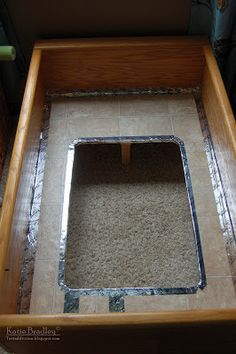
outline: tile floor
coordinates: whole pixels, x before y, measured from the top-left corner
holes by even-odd
[[[136,312],[208,308],[236,307],[236,300],[231,273],[219,223],[208,167],[196,105],[192,94],[171,96],[143,96],[109,97],[55,100],[52,104],[47,154],[41,210],[37,250],[30,311],[32,313],[62,313],[64,306],[64,294],[57,284],[59,255],[60,231],[66,163],[68,144],[79,137],[139,135],[167,135],[174,134],[184,141],[188,158],[201,237],[207,280],[207,286],[193,295],[180,295],[138,296],[125,297],[125,311]],[[108,297],[80,297],[80,313],[95,313],[108,312]]]

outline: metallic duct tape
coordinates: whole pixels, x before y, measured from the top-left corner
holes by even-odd
[[[109,96],[138,95],[147,95],[151,96],[160,95],[167,95],[188,94],[192,94],[197,95],[199,91],[199,87],[193,88],[176,88],[167,87],[161,88],[156,89],[150,88],[131,88],[115,89],[111,90],[111,89],[96,90],[90,91],[92,90],[76,90],[68,92],[47,91],[47,97],[52,100],[52,99],[63,98],[72,98],[93,97],[97,97],[104,96],[109,97]]]
[[[34,174],[34,184],[32,190],[32,196],[30,208],[29,213],[29,218],[27,230],[27,236],[25,244],[24,253],[24,259],[20,279],[19,291],[17,307],[17,313],[25,314],[29,313],[31,295],[33,280],[35,257],[36,252],[37,248],[38,229],[40,216],[40,210],[42,193],[43,185],[44,171],[46,159],[47,146],[49,126],[50,110],[50,105],[49,103],[44,106],[44,114],[42,126],[42,130],[39,138],[39,142],[38,155],[35,167],[33,172]]]
[[[124,303],[123,296],[142,296],[157,295],[184,294],[195,293],[198,288],[203,288],[206,284],[206,279],[202,253],[200,239],[199,230],[196,213],[190,175],[187,158],[186,151],[182,140],[172,135],[164,135],[162,136],[145,136],[108,137],[82,138],[74,141],[69,146],[67,158],[66,177],[65,181],[64,198],[62,220],[60,250],[59,273],[59,285],[64,289],[66,294],[73,294],[73,297],[67,296],[66,301],[73,301],[73,305],[76,298],[79,301],[80,296],[90,295],[93,296],[109,296],[109,302],[111,311],[115,311],[116,307],[118,311],[125,311],[122,307]],[[191,214],[195,241],[196,252],[198,261],[199,275],[199,282],[196,286],[179,288],[153,288],[149,287],[135,288],[130,287],[122,288],[87,288],[76,289],[68,287],[65,282],[65,261],[68,221],[71,185],[72,181],[72,174],[75,152],[75,148],[81,144],[104,144],[137,143],[173,143],[178,145],[181,153],[185,181]],[[65,309],[75,307],[67,303],[65,305]]]
[[[224,187],[221,177],[221,175],[216,156],[213,143],[210,132],[207,119],[201,99],[199,94],[195,94],[196,104],[199,116],[199,119],[202,131],[205,147],[206,156],[207,156],[209,170],[215,198],[217,210],[219,218],[222,233],[228,257],[232,275],[236,275],[236,245],[235,228],[232,221]],[[234,285],[236,291],[236,279]]]

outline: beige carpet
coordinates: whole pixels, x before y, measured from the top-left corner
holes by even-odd
[[[149,287],[164,288],[197,286],[199,279],[199,273],[190,211],[182,168],[182,163],[178,146],[172,143],[133,144],[132,149],[132,162],[128,168],[122,168],[119,145],[86,145],[78,147],[76,152],[71,193],[65,271],[66,284],[72,288],[117,287]]]

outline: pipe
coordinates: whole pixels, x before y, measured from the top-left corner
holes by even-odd
[[[12,46],[0,46],[0,61],[14,61],[16,56],[16,51],[14,47]]]

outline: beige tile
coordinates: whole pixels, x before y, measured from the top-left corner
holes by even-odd
[[[49,138],[50,138],[54,135],[59,134],[60,136],[61,132],[65,132],[67,128],[67,117],[66,115],[57,120],[57,117],[53,116],[50,117],[49,124]]]
[[[158,295],[154,296],[125,296],[125,312],[150,312],[170,310],[183,310],[187,309],[187,300],[186,295]]]
[[[53,174],[55,175],[65,167],[66,161],[69,145],[69,139],[64,138],[63,141],[59,142],[55,142],[51,141],[47,148],[46,155],[45,172]],[[48,177],[54,177],[53,175],[51,176]]]
[[[66,111],[67,111],[67,104],[65,100],[64,101],[64,102],[53,103],[52,106],[49,123],[48,140],[48,148],[52,145],[57,145],[62,144],[66,141],[67,143],[67,125],[68,115]]]
[[[42,202],[45,206],[48,203],[57,205],[61,205],[61,204],[63,200],[65,180],[66,165],[66,161],[62,159],[51,159],[46,162],[44,175],[43,180]]]
[[[174,132],[176,136],[185,141],[203,141],[203,138],[198,118],[192,115],[188,114],[183,114],[185,115],[177,116],[173,116],[172,114],[172,120]]]
[[[171,98],[167,96],[126,96],[124,97],[120,97],[120,113],[121,117],[138,117],[144,119],[161,115],[168,117],[169,113],[168,108],[168,103]]]
[[[199,120],[193,115],[188,114],[190,115],[176,116],[172,116],[172,123],[173,127],[174,135],[181,139],[184,142],[187,153],[204,151],[204,147],[203,138],[200,126]]]
[[[66,117],[67,116],[66,109],[67,104],[65,99],[63,98],[59,99],[56,99],[52,101],[51,106],[50,116],[50,120],[54,119],[55,120],[64,120]]]
[[[197,217],[203,216],[215,216],[219,215],[217,213],[216,204],[212,187],[211,186],[196,186],[193,190],[193,192],[195,204],[197,215]]]
[[[79,312],[82,313],[108,313],[109,311],[109,298],[104,296],[82,296],[80,297],[79,306]]]
[[[65,294],[63,289],[62,289],[56,284],[54,291],[55,291],[54,296],[53,309],[53,313],[63,313],[64,311],[64,304]]]
[[[35,263],[34,279],[34,283],[37,285],[44,282],[48,284],[49,285],[54,285],[58,271],[57,266],[57,262],[54,258],[49,260],[36,260]]]
[[[57,121],[56,117],[50,117],[49,130],[47,148],[46,153],[47,159],[47,163],[53,163],[55,159],[56,160],[60,160],[64,162],[65,162],[70,141],[68,136],[67,129],[67,119],[58,119]]]
[[[136,136],[143,135],[173,135],[173,132],[171,122],[169,118],[162,117],[154,118],[148,118],[126,117],[120,117],[120,134],[125,136],[126,135],[132,135]]]
[[[173,113],[177,115],[180,114],[189,114],[194,115],[198,118],[198,114],[196,106],[195,100],[192,94],[181,94],[177,95],[172,95],[168,101],[168,105],[169,111],[172,115]]]
[[[66,162],[69,148],[69,144],[73,142],[73,139],[65,139],[59,143],[51,143],[48,145],[46,155],[47,153],[47,163],[49,164],[55,160],[60,160],[61,164],[65,164]]]
[[[50,202],[46,203],[44,201],[41,206],[40,218],[38,234],[38,242],[37,251],[36,255],[37,259],[42,260],[57,259],[59,256],[59,251],[61,231],[62,207],[62,203],[61,205],[51,204]]]
[[[59,257],[60,239],[60,228],[57,234],[54,230],[53,232],[48,231],[48,232],[43,234],[41,233],[38,234],[38,238],[37,257],[38,260],[44,260],[55,259]],[[55,219],[51,219],[52,223],[55,224]],[[49,221],[47,221],[47,224],[49,224]]]
[[[55,259],[59,257],[60,239],[60,231],[56,236],[55,233],[51,235],[48,231],[48,236],[42,236],[42,234],[39,234],[38,244],[37,253],[37,259],[40,260],[48,260],[51,258]],[[54,224],[54,219],[53,222]]]
[[[188,159],[189,167],[192,169],[205,168],[209,174],[209,172],[207,156],[205,151],[192,151],[188,153]]]
[[[96,313],[96,298],[93,296],[82,296],[80,297],[79,306],[79,312],[82,313]]]
[[[47,202],[42,202],[41,207],[40,216],[39,231],[43,236],[44,237],[48,237],[49,234],[53,234],[55,235],[59,233],[57,232],[60,232],[61,225],[62,209],[62,205],[53,204],[49,199]]]
[[[35,268],[33,280],[32,294],[31,296],[30,313],[34,313],[49,314],[53,312],[54,290],[57,271],[56,265],[55,261],[46,261],[36,260],[35,264]]]
[[[208,169],[204,167],[195,168],[191,168],[191,165],[190,168],[190,172],[192,185],[195,190],[195,187],[206,187],[213,188],[212,185],[210,174]]]
[[[101,298],[97,299],[96,309],[96,313],[108,313],[109,311],[109,298],[104,296]]]
[[[63,102],[52,103],[51,113],[49,123],[48,140],[47,153],[47,157],[53,159],[57,159],[62,157],[62,152],[65,151],[67,144],[68,146],[67,131],[67,124],[66,105],[65,101]]]
[[[65,161],[67,155],[69,144],[72,142],[67,133],[67,127],[66,130],[62,130],[59,132],[51,132],[51,135],[49,135],[48,143],[46,152],[47,160],[53,161],[55,159],[60,159]]]
[[[48,287],[48,285],[44,283],[40,287],[39,285],[35,286],[31,296],[30,313],[33,314],[52,314],[53,312],[53,301],[54,291],[53,287],[54,286]]]
[[[198,309],[215,308],[219,309],[220,308],[231,308],[236,307],[236,301],[235,294],[233,286],[232,277],[207,277],[207,286],[202,290],[199,289],[196,294],[188,295],[188,309]]]
[[[73,117],[68,119],[68,132],[70,140],[76,139],[80,137],[89,137],[110,136],[119,136],[119,118],[115,119],[105,118],[87,118],[75,119]]]
[[[198,222],[200,231],[200,235],[205,267],[207,276],[230,276],[231,274],[229,263],[221,230],[218,217],[214,216],[205,217],[203,216],[198,218]]]
[[[201,139],[199,140],[193,141],[186,139],[182,139],[184,143],[187,156],[192,153],[200,153],[200,152],[204,153],[205,149],[203,141]],[[177,136],[176,134],[173,135]]]
[[[119,102],[117,97],[87,97],[83,98],[72,99],[68,101],[66,106],[68,117],[73,117],[74,119],[85,118],[85,119],[89,117],[92,118],[111,118],[119,115]]]
[[[53,179],[47,179],[43,187],[42,202],[46,204],[48,202],[51,204],[58,205],[58,206],[62,204],[63,200],[64,192],[64,185],[62,181],[61,182],[57,180]]]

